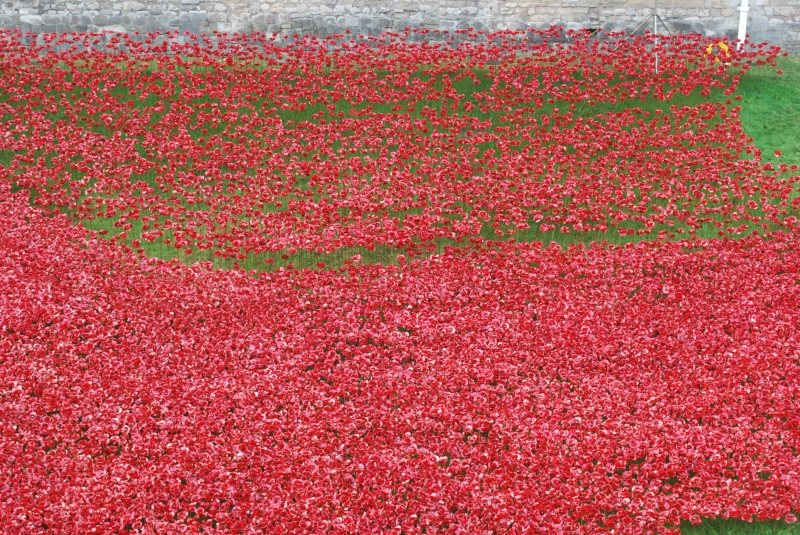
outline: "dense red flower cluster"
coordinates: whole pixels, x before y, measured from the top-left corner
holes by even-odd
[[[627,533],[673,533],[680,521],[709,517],[793,520],[800,503],[800,235],[791,202],[797,177],[761,164],[729,104],[669,105],[658,113],[621,105],[644,94],[666,99],[715,86],[730,93],[737,80],[706,55],[707,43],[698,37],[665,38],[659,51],[663,77],[654,78],[648,38],[561,42],[558,32],[482,34],[466,32],[436,45],[391,35],[378,39],[298,39],[294,46],[279,46],[264,35],[203,37],[94,35],[26,36],[0,32],[0,148],[9,159],[0,169],[0,530],[4,533]],[[255,252],[386,244],[417,251],[436,238],[454,235],[466,245],[426,259],[402,257],[399,265],[361,265],[356,259],[335,270],[226,271],[147,258],[123,244],[151,239],[238,256]],[[568,231],[690,231],[717,222],[723,239],[560,247],[475,238],[485,222],[508,234],[533,224]],[[109,241],[75,223],[74,219],[114,218],[123,234]],[[783,230],[728,240],[744,222]],[[730,61],[770,62],[777,51],[738,53]],[[577,113],[586,100],[609,109],[590,119]],[[288,121],[303,107],[316,109],[314,120]],[[466,77],[475,88],[469,99],[455,87]],[[491,68],[492,87],[472,69]],[[434,65],[428,77],[414,77],[422,65]]]
[[[15,157],[9,168],[17,186],[36,191],[38,205],[61,207],[79,219],[110,218],[128,243],[159,242],[186,251],[208,250],[221,257],[244,259],[248,254],[303,251],[330,252],[346,247],[390,246],[414,253],[434,250],[436,239],[463,242],[485,230],[502,237],[532,229],[540,233],[588,232],[673,238],[712,225],[720,235],[797,226],[790,195],[800,178],[766,165],[742,129],[732,102],[691,101],[689,95],[708,95],[715,87],[730,97],[749,64],[771,62],[778,49],[736,53],[731,67],[709,60],[707,43],[697,35],[665,38],[659,49],[661,74],[653,77],[654,53],[647,48],[650,38],[575,39],[553,45],[554,32],[504,32],[453,43],[412,42],[396,34],[367,39],[301,39],[288,48],[263,35],[220,36],[214,43],[202,36],[180,45],[175,34],[138,36],[65,34],[22,46],[21,34],[2,33],[0,90],[10,95],[4,103],[0,151],[12,151]],[[651,112],[629,104],[660,102]],[[578,109],[602,106],[607,112],[585,114]]]
[[[4,181],[0,206],[0,527],[6,533],[174,532],[241,533],[487,533],[647,533],[698,516],[776,519],[800,508],[800,309],[800,242],[795,234],[721,241],[655,242],[619,247],[562,250],[527,244],[489,245],[391,266],[346,266],[339,271],[250,273],[150,260],[140,264],[125,249],[92,237],[60,215],[51,219],[27,205],[27,194],[10,194]]]

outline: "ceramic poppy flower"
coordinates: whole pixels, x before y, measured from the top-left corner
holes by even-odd
[[[364,37],[171,32],[125,35],[106,32],[37,35],[0,31],[2,105],[0,187],[0,400],[0,532],[233,533],[490,532],[527,533],[671,533],[683,522],[717,517],[795,522],[800,505],[800,336],[800,244],[795,167],[767,168],[741,126],[734,101],[682,100],[700,87],[732,92],[739,80],[703,54],[711,42],[698,36],[661,36],[660,77],[652,76],[652,36],[595,40],[554,27],[547,30],[487,32],[471,29],[434,33],[435,43],[418,30]],[[730,46],[732,68],[775,59],[775,47],[741,52]],[[231,270],[196,260],[230,261]],[[268,271],[247,270],[253,258]]]

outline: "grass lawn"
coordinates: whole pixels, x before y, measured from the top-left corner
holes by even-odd
[[[776,74],[774,68],[756,67],[741,80],[738,91],[742,96],[740,118],[746,132],[754,138],[755,145],[761,149],[766,160],[775,163],[800,163],[800,57],[779,58],[779,68],[784,71],[782,75]],[[773,155],[776,149],[783,153],[779,159]]]
[[[783,163],[800,163],[800,123],[795,102],[800,101],[800,64],[795,58],[779,58],[782,75],[775,74],[776,69],[770,66],[754,66],[740,81],[738,92],[742,109],[740,116],[746,132],[754,138],[756,146],[763,150],[762,158],[776,165]],[[280,252],[251,254],[237,264],[246,269],[274,269],[290,264],[298,268],[313,267],[320,262],[334,268],[357,253],[361,255],[364,263],[391,263],[401,251],[378,243],[373,249],[344,247],[331,253],[323,253],[301,250],[285,255]],[[564,247],[573,244],[605,241],[616,244],[652,239],[652,236],[620,236],[615,232],[541,232],[534,223],[527,229],[512,235],[517,241],[546,243],[553,241]],[[235,265],[234,259],[215,256],[213,250],[195,250],[189,255],[159,241],[151,243],[143,241],[142,246],[148,256],[166,259],[177,258],[184,262],[211,261],[218,268],[229,268]],[[694,92],[687,97],[679,94],[667,103],[650,98],[635,102],[635,106],[648,112],[659,111],[668,112],[670,105],[691,105],[724,99],[721,90],[715,90],[706,98]],[[310,104],[304,111],[278,109],[277,113],[290,130],[303,121],[316,122],[318,116],[328,115],[324,107]],[[615,112],[630,107],[631,103],[587,105],[579,102],[573,112],[578,117],[600,117],[607,112]],[[112,94],[139,109],[153,108],[158,98],[153,94],[144,99],[121,86],[112,90]],[[108,238],[121,233],[117,220],[99,215],[91,220],[83,218],[82,223],[91,229],[105,232]],[[453,83],[454,90],[465,96],[467,101],[474,101],[475,86],[469,77]],[[504,124],[504,113],[492,111],[485,113],[476,108],[470,114],[482,120],[489,119],[494,127]],[[425,105],[436,107],[435,101],[417,102],[416,109],[410,110],[409,119],[414,120],[423,118],[422,109]],[[707,222],[697,233],[698,237],[709,239],[717,237],[717,228]],[[336,113],[347,114],[364,106],[350,106],[347,101],[337,102]],[[527,112],[535,115],[547,113],[554,107],[564,107],[563,103],[558,101]],[[134,220],[126,242],[136,239],[142,231],[141,221]],[[488,239],[508,239],[497,237],[487,222],[480,235]],[[440,237],[436,242],[435,252],[441,253],[447,245],[458,245]],[[475,74],[483,81],[482,88],[491,83],[491,74],[484,70]],[[155,170],[140,176],[147,182],[156,187]],[[390,112],[391,105],[380,104],[371,107],[380,112]],[[199,106],[216,99],[201,96],[193,102]],[[102,125],[92,129],[106,137],[112,133]],[[7,165],[11,153],[0,154],[0,163]],[[201,137],[200,131],[194,127],[189,134],[196,140]],[[416,211],[395,213],[401,220]],[[638,221],[629,224],[635,230],[644,227]],[[493,148],[490,144],[479,148],[479,154]],[[280,210],[264,205],[264,213]],[[776,148],[784,153],[779,159],[773,155]],[[67,118],[54,114],[56,120]],[[331,114],[329,120],[338,119]],[[162,197],[171,193],[161,192]],[[168,239],[173,236],[167,231]],[[272,262],[268,267],[265,260]]]
[[[783,522],[756,522],[750,523],[739,520],[730,519],[728,520],[713,520],[705,519],[701,525],[694,526],[687,522],[681,526],[681,533],[685,535],[793,535],[800,534],[800,523],[790,524]]]

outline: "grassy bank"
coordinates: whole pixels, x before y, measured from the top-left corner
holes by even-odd
[[[775,163],[783,163],[796,164],[800,163],[800,57],[781,57],[778,66],[784,74],[776,74],[774,67],[755,67],[748,75],[743,77],[739,85],[738,94],[742,95],[740,119],[746,132],[753,137],[755,145],[761,149],[766,160]],[[783,155],[777,159],[774,155],[774,150],[780,150]]]
[[[780,76],[772,66],[755,66],[740,81],[738,93],[742,98],[740,118],[746,131],[754,138],[754,144],[762,150],[762,158],[776,165],[783,163],[800,163],[800,123],[795,102],[800,100],[800,64],[793,58],[780,58]],[[229,268],[237,265],[247,269],[273,269],[290,264],[298,268],[313,267],[321,263],[334,268],[357,253],[361,255],[365,263],[392,262],[402,250],[378,244],[373,249],[344,247],[331,253],[307,251],[250,254],[240,261],[214,256],[215,249],[195,250],[190,254],[158,241],[152,243],[142,240],[141,246],[148,256],[166,259],[177,258],[184,262],[211,261],[218,268]],[[670,105],[687,106],[724,100],[721,90],[713,90],[709,96],[701,96],[698,90],[689,95],[677,94],[672,100],[664,102],[651,98],[613,104],[595,103],[577,103],[572,110],[573,117],[591,118],[633,107],[652,113],[657,110],[668,114]],[[618,244],[654,239],[654,235],[619,235],[615,232],[541,232],[538,225],[533,224],[511,236],[517,241],[549,243],[553,241],[563,246],[573,244],[605,241]],[[332,111],[321,105],[310,104],[303,109],[269,109],[271,103],[263,99],[253,103],[260,112],[268,114],[272,111],[282,120],[287,129],[294,129],[304,122],[317,122],[321,116],[332,122],[359,112],[366,105],[354,105],[340,100]],[[460,112],[484,121],[489,120],[493,127],[505,124],[505,112],[481,110],[474,96],[477,89],[470,76],[453,81],[452,88],[464,97],[463,102],[473,104],[471,111],[463,107]],[[139,110],[152,109],[159,103],[156,94],[144,95],[129,91],[124,87],[111,88],[111,94]],[[82,223],[89,228],[104,232],[108,238],[122,233],[117,220],[99,214],[93,218],[83,218]],[[426,106],[436,109],[442,104],[434,101],[421,101],[405,109],[410,120],[426,119],[423,110]],[[526,114],[537,115],[550,113],[553,107],[567,108],[564,102],[555,102],[526,107]],[[133,220],[125,241],[129,244],[141,234],[143,226],[141,220]],[[489,69],[472,72],[483,88],[491,85],[492,79]],[[718,228],[707,222],[696,234],[702,238],[716,238]],[[427,252],[441,253],[445,247],[460,245],[447,239],[438,239]],[[283,201],[298,199],[309,191],[299,180],[293,191]],[[158,188],[155,170],[138,176],[153,187]],[[106,137],[111,137],[113,128],[94,124],[90,129]],[[488,222],[481,231],[481,236],[488,239],[498,239]],[[377,113],[391,113],[392,104],[369,105]],[[201,95],[192,102],[200,107],[218,100]],[[405,217],[419,211],[393,212],[388,213],[402,222]],[[478,147],[478,156],[496,148],[491,142]],[[644,224],[630,220],[626,225],[634,231],[642,230]],[[189,133],[196,142],[203,135],[198,128],[190,128]],[[281,210],[268,204],[263,207],[264,213]],[[10,154],[0,154],[0,163],[6,164]],[[418,75],[422,79],[430,79],[424,68]],[[222,130],[222,126],[208,130],[210,136]],[[55,121],[67,119],[56,113],[50,118]],[[159,215],[144,212],[140,215],[151,219]],[[751,225],[747,232],[760,231],[759,227]],[[775,149],[784,152],[780,158],[774,155]],[[672,234],[672,238],[682,238],[688,234]],[[193,123],[198,120],[196,112],[189,120]],[[338,149],[342,144],[336,140],[333,149]],[[158,192],[162,197],[169,196],[170,192]],[[168,229],[165,238],[174,238]],[[162,112],[154,112],[154,117],[161,116]],[[437,83],[434,88],[441,90],[441,84]],[[183,171],[192,171],[189,164]]]

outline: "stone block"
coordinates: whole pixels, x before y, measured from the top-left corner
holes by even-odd
[[[21,26],[20,16],[15,14],[0,13],[0,28],[12,28]]]
[[[42,16],[38,15],[26,15],[28,14],[20,16],[20,22],[23,24],[27,24],[33,26],[39,26],[43,24]]]
[[[54,26],[61,23],[61,15],[42,15],[42,24],[50,26]]]
[[[671,31],[678,33],[686,33],[691,32],[692,26],[689,22],[681,21],[669,21],[668,25]]]
[[[453,32],[458,28],[458,20],[439,20],[438,30],[447,30]]]
[[[132,14],[127,16],[124,15],[120,17],[120,25],[124,27],[147,27],[147,17],[143,15]]]
[[[98,25],[97,29],[100,31],[107,31],[123,33],[126,31],[125,27],[118,24],[107,24],[105,25]]]

